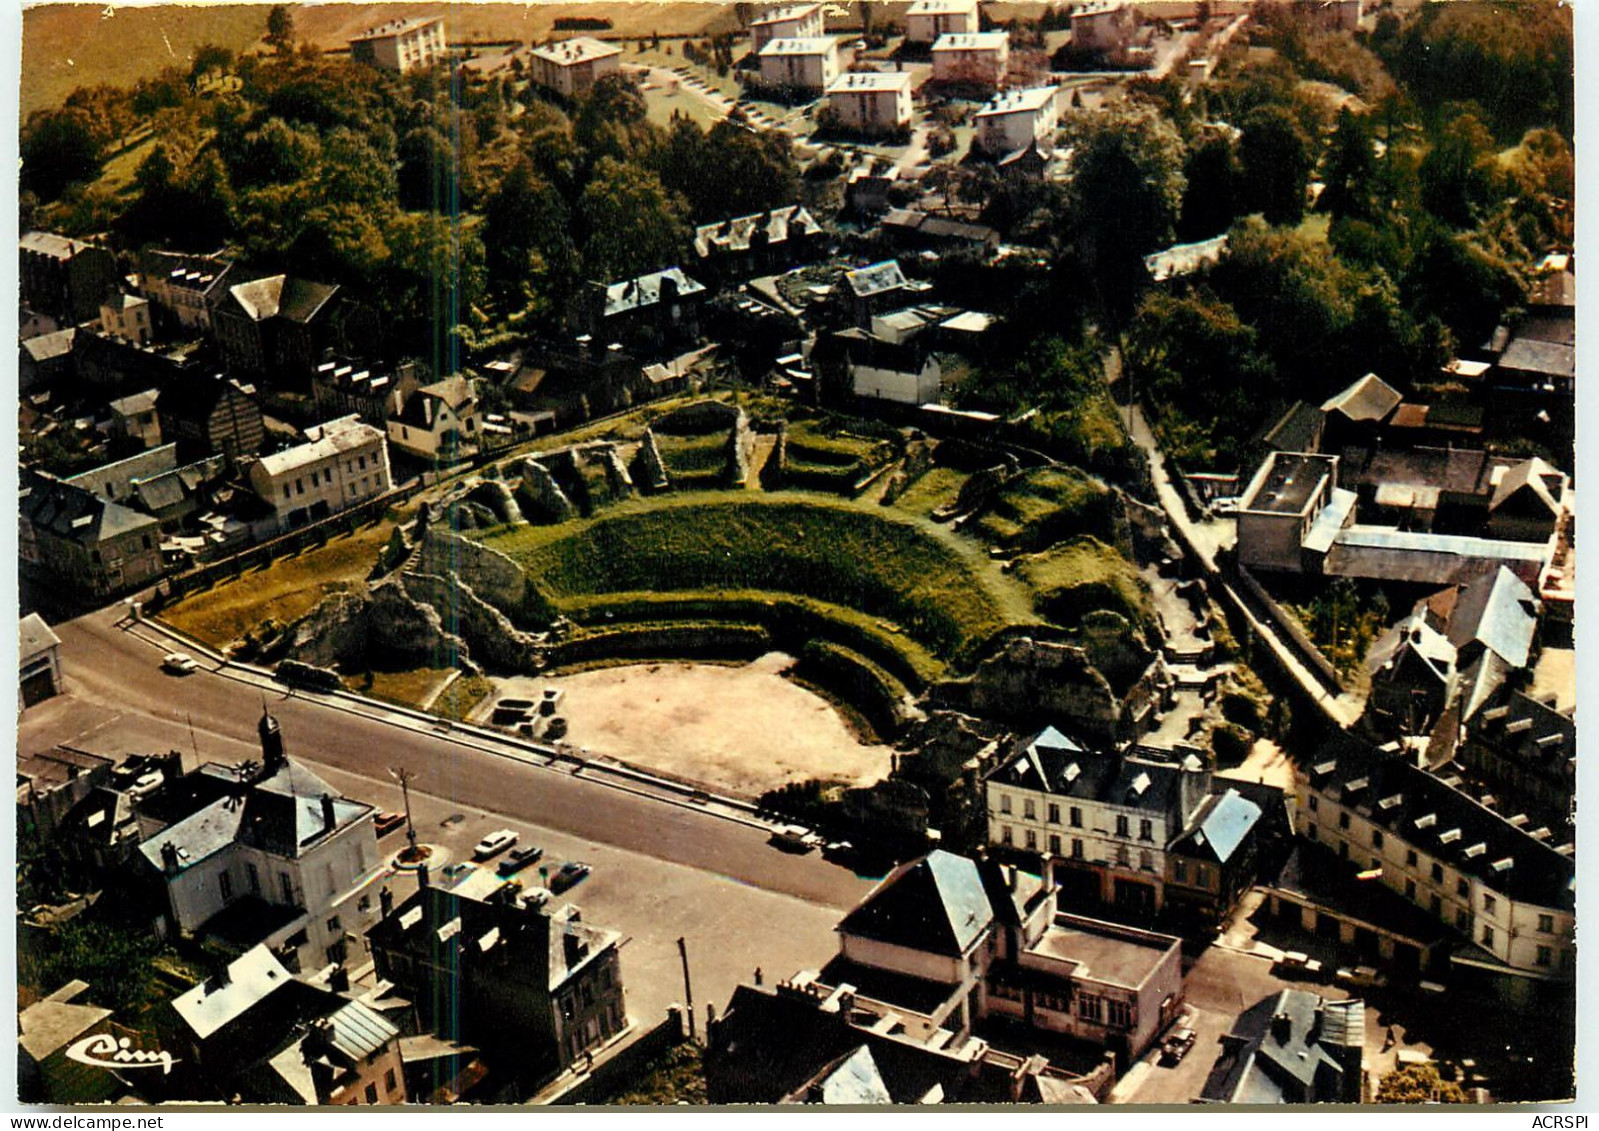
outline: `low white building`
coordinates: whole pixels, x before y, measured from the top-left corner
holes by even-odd
[[[603,78],[619,73],[621,48],[592,37],[577,37],[533,48],[530,57],[530,77],[532,81],[569,99],[586,94]]]
[[[989,89],[1003,87],[1009,64],[1009,38],[1005,31],[962,34],[944,34],[932,46],[933,78],[937,83]]]
[[[62,689],[62,676],[59,653],[60,640],[45,621],[35,612],[21,618],[19,625],[19,707],[28,706],[58,694]]]
[[[315,521],[387,493],[392,486],[385,434],[353,414],[306,429],[307,442],[263,457],[250,467],[249,481],[256,494],[276,512],[278,530],[287,530]]]
[[[447,59],[447,49],[442,18],[399,19],[370,29],[350,41],[351,58],[355,61],[403,74],[413,70],[428,67]]]
[[[825,30],[825,17],[823,5],[819,3],[802,3],[782,6],[769,11],[750,21],[751,49],[757,56],[767,44],[776,39],[821,37]]]
[[[193,813],[147,836],[138,851],[149,871],[163,882],[168,902],[164,928],[192,937],[237,901],[252,901],[252,919],[265,936],[256,941],[294,955],[298,968],[309,973],[356,956],[364,946],[364,935],[382,914],[377,890],[388,866],[378,848],[372,806],[343,797],[319,777],[287,758],[277,720],[264,712],[259,727],[263,760],[238,767],[209,763],[183,779],[215,798]]]
[[[909,43],[931,45],[943,34],[972,34],[980,31],[978,0],[915,0],[905,15],[905,40]]]
[[[908,128],[912,120],[912,95],[913,75],[908,71],[846,73],[835,79],[827,88],[829,112],[835,124],[842,128],[869,135],[884,135]]]
[[[977,135],[975,144],[985,153],[996,158],[1025,149],[1036,142],[1045,153],[1051,149],[1051,140],[1059,122],[1058,87],[1046,86],[998,93],[976,116]]]
[[[764,87],[816,94],[821,94],[839,75],[841,68],[838,41],[830,37],[808,37],[804,38],[780,38],[769,41],[759,52],[761,82]]]
[[[387,422],[388,441],[391,446],[414,456],[431,459],[442,453],[457,454],[464,446],[475,444],[480,436],[479,403],[472,381],[458,375],[417,389],[406,402],[401,411]]]

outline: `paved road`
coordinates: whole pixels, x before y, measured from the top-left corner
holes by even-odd
[[[185,678],[159,671],[161,649],[119,621],[121,610],[113,608],[58,625],[68,695],[28,709],[18,729],[23,754],[68,741],[111,755],[181,749],[188,767],[202,760],[234,762],[259,755],[255,728],[265,701],[282,725],[288,751],[349,795],[398,811],[401,794],[387,770],[401,764],[420,774],[411,796],[419,834],[461,859],[487,830],[507,825],[546,849],[552,861],[582,858],[595,866],[594,875],[566,897],[581,904],[592,921],[624,932],[629,1012],[641,1025],[653,1024],[668,1003],[684,998],[675,939],[687,937],[700,1020],[707,1002],[723,1005],[737,983],[760,966],[772,979],[824,964],[836,949],[833,926],[874,883],[813,855],[794,857],[768,846],[765,831],[573,774],[572,765],[550,765],[493,754],[439,733],[400,727],[298,696],[252,687],[206,669]],[[383,841],[385,849],[401,847],[398,834]],[[396,879],[401,899],[409,881]],[[459,812],[462,822],[441,824]]]

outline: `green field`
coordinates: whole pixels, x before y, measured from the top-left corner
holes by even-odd
[[[1023,474],[1000,490],[973,525],[974,531],[996,546],[1027,551],[1040,550],[1065,538],[1086,533],[1115,542],[1114,517],[1116,498],[1103,484],[1068,467],[1040,468]]]
[[[1016,572],[1034,589],[1037,613],[1061,627],[1075,627],[1087,613],[1107,609],[1124,615],[1136,626],[1150,631],[1156,625],[1153,604],[1146,585],[1127,558],[1094,537],[1078,537],[1045,552],[1021,559]]]
[[[821,496],[706,493],[693,496],[619,504],[600,517],[551,527],[510,528],[487,536],[486,544],[512,557],[564,608],[597,594],[755,591],[793,595],[842,606],[890,622],[942,659],[959,664],[1006,624],[1032,620],[1029,594],[991,568],[970,546],[935,528]]]

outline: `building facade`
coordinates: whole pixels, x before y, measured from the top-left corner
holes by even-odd
[[[976,115],[977,133],[975,143],[982,152],[996,158],[1019,151],[1036,144],[1045,152],[1049,151],[1059,120],[1059,104],[1057,87],[1037,87],[999,93]]]
[[[933,80],[940,84],[978,90],[996,90],[1004,85],[1009,66],[1009,35],[1002,31],[965,34],[945,34],[936,41],[931,49],[933,64]]]
[[[879,72],[849,72],[838,77],[827,87],[828,113],[833,123],[840,128],[870,136],[892,134],[910,128],[913,111],[912,89],[914,77],[909,71]]]
[[[405,403],[401,411],[387,422],[388,443],[392,447],[421,459],[433,459],[443,455],[456,455],[476,445],[481,435],[479,405],[473,382],[465,377],[456,376],[418,388]]]
[[[816,95],[821,94],[838,76],[841,68],[838,41],[830,37],[809,37],[805,38],[775,38],[759,50],[761,85],[770,89]]]
[[[140,255],[138,280],[140,289],[156,308],[166,314],[183,329],[202,333],[210,331],[212,310],[225,289],[232,262],[213,255],[198,256],[150,248]]]
[[[944,34],[972,34],[980,31],[978,0],[914,0],[905,16],[905,39],[909,44],[930,45]]]
[[[276,514],[279,530],[293,529],[386,494],[392,486],[385,434],[352,415],[306,429],[306,443],[260,458],[250,468],[248,477],[253,490]]]
[[[620,73],[621,48],[590,37],[578,37],[533,48],[530,55],[530,74],[532,81],[569,99],[587,94],[595,84],[608,76]]]
[[[351,58],[355,61],[402,74],[413,70],[426,68],[447,60],[448,54],[442,18],[418,18],[398,20],[370,29],[350,41]]]
[[[19,273],[22,303],[24,307],[53,317],[67,324],[80,323],[97,317],[102,299],[118,288],[119,278],[115,256],[108,248],[54,233],[34,231],[23,235],[19,242]]]
[[[773,40],[787,38],[816,38],[825,34],[824,6],[819,3],[802,3],[777,7],[750,21],[751,49],[756,56]]]
[[[158,521],[120,504],[103,500],[91,492],[35,470],[22,469],[19,487],[20,518],[18,551],[21,568],[39,580],[47,580],[64,597],[103,600],[156,581],[162,571]]]

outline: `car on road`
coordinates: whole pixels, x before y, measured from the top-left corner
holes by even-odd
[[[554,893],[562,892],[574,886],[588,876],[592,870],[589,864],[576,861],[567,861],[550,879],[549,890]]]
[[[129,798],[136,799],[144,797],[160,788],[165,779],[163,773],[158,770],[146,773],[137,778],[125,791]]]
[[[797,854],[808,853],[814,846],[813,834],[803,827],[791,825],[777,830],[771,835],[770,842],[781,850]]]
[[[1180,1026],[1169,1034],[1161,1044],[1161,1062],[1169,1066],[1174,1066],[1180,1063],[1192,1048],[1197,1038],[1195,1030],[1187,1026]]]
[[[1357,989],[1380,988],[1386,986],[1388,981],[1387,977],[1375,968],[1367,966],[1357,966],[1352,969],[1340,968],[1336,975],[1336,982]]]
[[[1228,516],[1237,514],[1240,507],[1240,498],[1233,496],[1228,497],[1215,498],[1210,505],[1210,513],[1214,516]]]
[[[529,845],[512,850],[507,857],[500,862],[497,868],[497,874],[502,877],[508,877],[533,864],[541,859],[544,853],[541,847]]]
[[[374,822],[376,835],[380,838],[389,834],[405,824],[404,813],[392,812],[379,813]]]
[[[1300,977],[1312,980],[1321,980],[1324,976],[1324,967],[1322,961],[1310,957],[1302,952],[1290,951],[1284,953],[1275,966],[1275,972],[1284,977]]]
[[[486,861],[517,842],[518,834],[510,829],[500,829],[490,833],[477,843],[473,851],[473,860]]]
[[[182,675],[191,674],[199,669],[199,664],[189,654],[182,652],[167,653],[163,658],[161,665],[163,670],[171,674]]]

